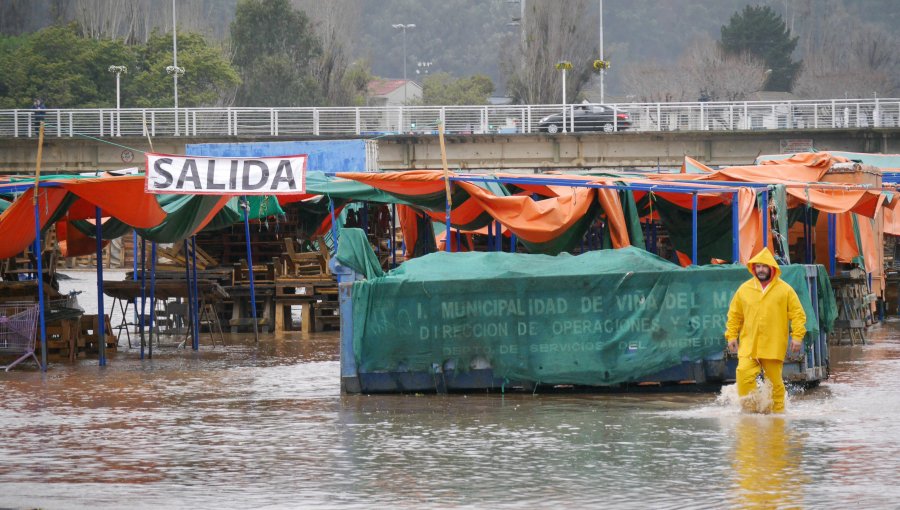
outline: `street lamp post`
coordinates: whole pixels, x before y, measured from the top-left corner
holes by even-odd
[[[173,28],[173,65],[166,67],[166,72],[173,76],[174,94],[175,132],[175,136],[179,136],[178,102],[178,77],[184,74],[185,70],[183,67],[179,67],[177,61],[177,30],[176,9],[175,0],[172,0]]]
[[[556,69],[562,71],[562,97],[563,113],[562,117],[563,123],[563,132],[566,132],[566,72],[574,67],[570,61],[560,61],[555,65]]]
[[[603,26],[603,0],[599,0],[599,41],[600,59],[604,64],[603,68],[600,71],[600,99],[601,104],[605,104],[605,88],[604,84],[606,65],[605,65],[604,49]]]
[[[407,83],[407,63],[406,40],[406,36],[407,30],[416,28],[416,24],[392,24],[392,27],[395,29],[401,30],[403,34],[403,67],[404,89],[404,104],[406,104],[408,100],[407,97],[407,92],[408,88]]]
[[[120,125],[120,75],[127,72],[127,66],[123,66],[112,65],[108,67],[108,72],[115,73],[116,79],[116,130],[117,136],[121,136]]]

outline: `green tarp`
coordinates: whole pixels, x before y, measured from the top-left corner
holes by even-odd
[[[340,240],[336,257],[341,263],[368,278],[380,277],[384,274],[375,254],[368,243],[367,235],[362,229],[354,228],[346,228],[342,230],[339,240]]]
[[[170,243],[182,240],[189,236],[217,204],[220,197],[213,195],[158,195],[157,200],[167,215],[165,220],[155,227],[147,229],[138,229],[139,234],[146,239],[162,243]],[[239,197],[234,197],[216,214],[204,230],[220,230],[243,220],[243,212],[239,204]],[[284,214],[283,210],[273,196],[248,196],[250,220]],[[102,234],[104,239],[115,239],[130,232],[131,227],[112,217],[103,223]],[[95,233],[94,225],[86,221],[78,220],[71,223],[85,235],[93,237]]]
[[[499,253],[436,253],[408,261],[385,276],[353,284],[354,347],[360,372],[430,371],[452,360],[458,370],[466,370],[480,360],[488,361],[497,378],[553,384],[608,385],[636,381],[687,360],[698,360],[723,351],[726,310],[737,287],[750,276],[745,266],[718,266],[684,269],[637,248],[554,256]],[[809,334],[816,335],[819,329],[802,266],[785,266],[784,279],[796,289],[807,312]],[[834,308],[834,296],[824,296],[820,285],[819,301]],[[830,287],[823,271],[824,288]]]

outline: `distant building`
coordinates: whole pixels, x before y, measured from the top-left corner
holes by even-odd
[[[368,106],[400,106],[421,100],[422,96],[422,87],[414,81],[398,79],[394,80],[382,79],[370,81],[368,87]]]

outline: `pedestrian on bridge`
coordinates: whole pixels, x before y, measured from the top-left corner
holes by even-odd
[[[756,379],[761,370],[772,386],[772,413],[784,413],[785,386],[782,377],[782,369],[788,346],[788,329],[790,320],[790,353],[800,353],[805,333],[806,316],[798,296],[792,287],[781,279],[781,270],[773,255],[766,247],[760,252],[748,261],[747,267],[753,277],[740,286],[732,299],[728,312],[725,335],[729,351],[738,354],[736,377],[737,391],[744,405],[748,396],[756,387]]]
[[[43,101],[40,97],[34,99],[32,107],[33,110],[35,110],[34,117],[34,128],[35,134],[39,133],[41,123],[44,122],[44,118],[46,111],[46,107]]]

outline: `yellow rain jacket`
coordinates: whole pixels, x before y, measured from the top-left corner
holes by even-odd
[[[791,338],[801,342],[806,332],[805,326],[806,317],[799,299],[792,287],[781,279],[781,270],[771,253],[765,248],[747,262],[747,267],[753,277],[740,286],[732,299],[728,313],[725,335],[727,341],[739,339],[738,356],[759,359],[772,359],[783,360],[786,354],[788,341],[788,320],[790,320]],[[773,268],[772,276],[764,291],[755,275],[753,265],[758,263],[767,265]]]

